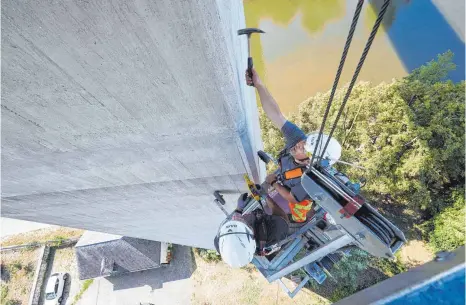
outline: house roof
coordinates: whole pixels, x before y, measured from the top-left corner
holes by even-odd
[[[145,270],[160,267],[160,242],[95,232],[87,231],[78,242],[75,247],[80,280],[130,272]]]
[[[123,236],[104,233],[91,231],[85,231],[75,246],[76,247],[85,246],[87,245],[99,243],[106,242],[114,240],[121,239]]]

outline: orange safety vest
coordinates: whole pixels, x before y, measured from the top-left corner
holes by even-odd
[[[297,203],[293,203],[289,202],[289,206],[290,212],[292,216],[293,221],[298,222],[298,223],[306,221],[307,215],[307,213],[311,210],[312,206],[312,201],[308,199],[307,199]]]
[[[312,200],[306,199],[297,203],[293,203],[289,202],[289,207],[293,222],[294,221],[300,223],[306,221],[307,217],[307,213],[311,210],[312,206]],[[284,178],[287,180],[299,178],[303,175],[304,171],[302,167],[298,167],[284,172]]]

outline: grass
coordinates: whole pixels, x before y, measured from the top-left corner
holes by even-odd
[[[404,272],[408,270],[408,268],[404,263],[403,264],[399,258],[392,260],[384,258],[373,258],[371,264],[371,265],[379,270],[389,277],[391,277],[402,272]]]
[[[2,304],[7,305],[20,305],[22,304],[21,301],[14,299],[9,299],[7,300],[3,303],[1,304],[4,305]]]
[[[33,275],[34,271],[34,264],[30,263],[27,264],[23,267],[25,272],[28,276]]]
[[[89,287],[92,283],[93,283],[94,279],[89,279],[84,281],[82,286],[80,290],[76,296],[74,298],[72,305],[76,305],[76,304],[81,298],[83,294]]]
[[[59,228],[47,228],[33,231],[21,234],[17,234],[12,236],[9,236],[0,242],[1,247],[34,243],[42,243],[47,241],[56,240],[61,244],[62,240],[73,238],[79,238],[83,234],[84,230],[68,228],[61,227]]]
[[[355,293],[356,291],[352,286],[348,285],[341,285],[337,287],[336,288],[328,299],[332,302],[336,302],[346,297]]]
[[[208,262],[201,257],[194,250],[194,256],[197,267],[192,276],[193,284],[193,294],[190,301],[194,305],[200,305],[211,304],[220,305],[225,304],[248,305],[252,304],[259,305],[277,304],[286,305],[306,305],[329,304],[327,300],[312,292],[306,289],[297,294],[294,299],[290,299],[286,293],[280,288],[278,283],[270,283],[257,271],[253,265],[249,265],[243,268],[235,269],[229,267],[222,262]],[[289,280],[284,278],[284,282],[290,290],[297,286]]]
[[[4,251],[1,256],[2,274],[1,299],[2,299],[1,304],[27,304],[30,290],[32,285],[35,267],[37,263],[39,252],[38,250],[24,250],[10,251]]]
[[[0,289],[0,302],[3,304],[6,299],[6,298],[8,294],[9,289],[8,286],[4,285],[2,285]]]
[[[258,297],[261,293],[261,289],[259,281],[255,280],[251,280],[251,281],[243,283],[243,288],[244,293],[240,295],[240,299],[239,300],[240,304],[244,304],[257,305],[259,301]]]
[[[68,239],[69,238],[67,238],[63,236],[59,235],[54,238],[53,246],[58,247],[60,247],[63,243],[64,241]]]
[[[204,261],[209,262],[217,262],[221,261],[221,256],[216,252],[218,251],[207,249],[199,248],[195,248],[194,250]]]
[[[14,261],[13,263],[9,264],[7,268],[10,273],[10,274],[14,275],[23,268],[22,263],[19,261]]]

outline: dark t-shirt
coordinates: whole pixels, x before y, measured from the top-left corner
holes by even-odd
[[[307,193],[303,187],[301,183],[301,177],[297,177],[291,179],[283,180],[283,185],[288,189],[298,202],[300,202],[306,199],[310,199]],[[293,158],[288,152],[280,157],[279,161],[280,167],[280,172],[283,177],[285,176],[285,172],[301,167],[300,165],[295,163]]]
[[[300,141],[304,140],[307,138],[303,131],[297,126],[289,121],[286,121],[281,130],[286,141],[286,152],[282,154],[279,161],[281,168],[280,168],[282,175],[287,171],[294,169],[301,166],[294,162],[294,159],[289,152],[289,149],[295,145]],[[300,202],[308,198],[308,194],[304,189],[301,184],[301,178],[299,177],[284,181],[284,186],[288,188],[297,201]]]
[[[265,246],[270,246],[277,243],[287,237],[288,229],[288,222],[283,218],[279,216],[275,215],[269,215],[265,214],[263,215],[266,226],[267,232],[267,236]],[[248,223],[251,228],[255,228],[256,218],[255,213],[253,213],[243,215],[243,219]],[[216,249],[220,254],[219,246],[218,241],[219,243],[219,236],[217,235],[214,239],[214,244]],[[256,232],[254,232],[255,238],[257,243],[258,239],[257,238]]]

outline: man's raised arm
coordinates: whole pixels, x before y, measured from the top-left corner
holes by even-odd
[[[279,107],[277,103],[268,90],[262,82],[256,71],[252,68],[252,80],[249,76],[246,70],[246,80],[249,86],[252,82],[254,86],[257,89],[262,107],[268,118],[272,121],[275,126],[281,130],[286,121],[285,117],[281,112]]]

